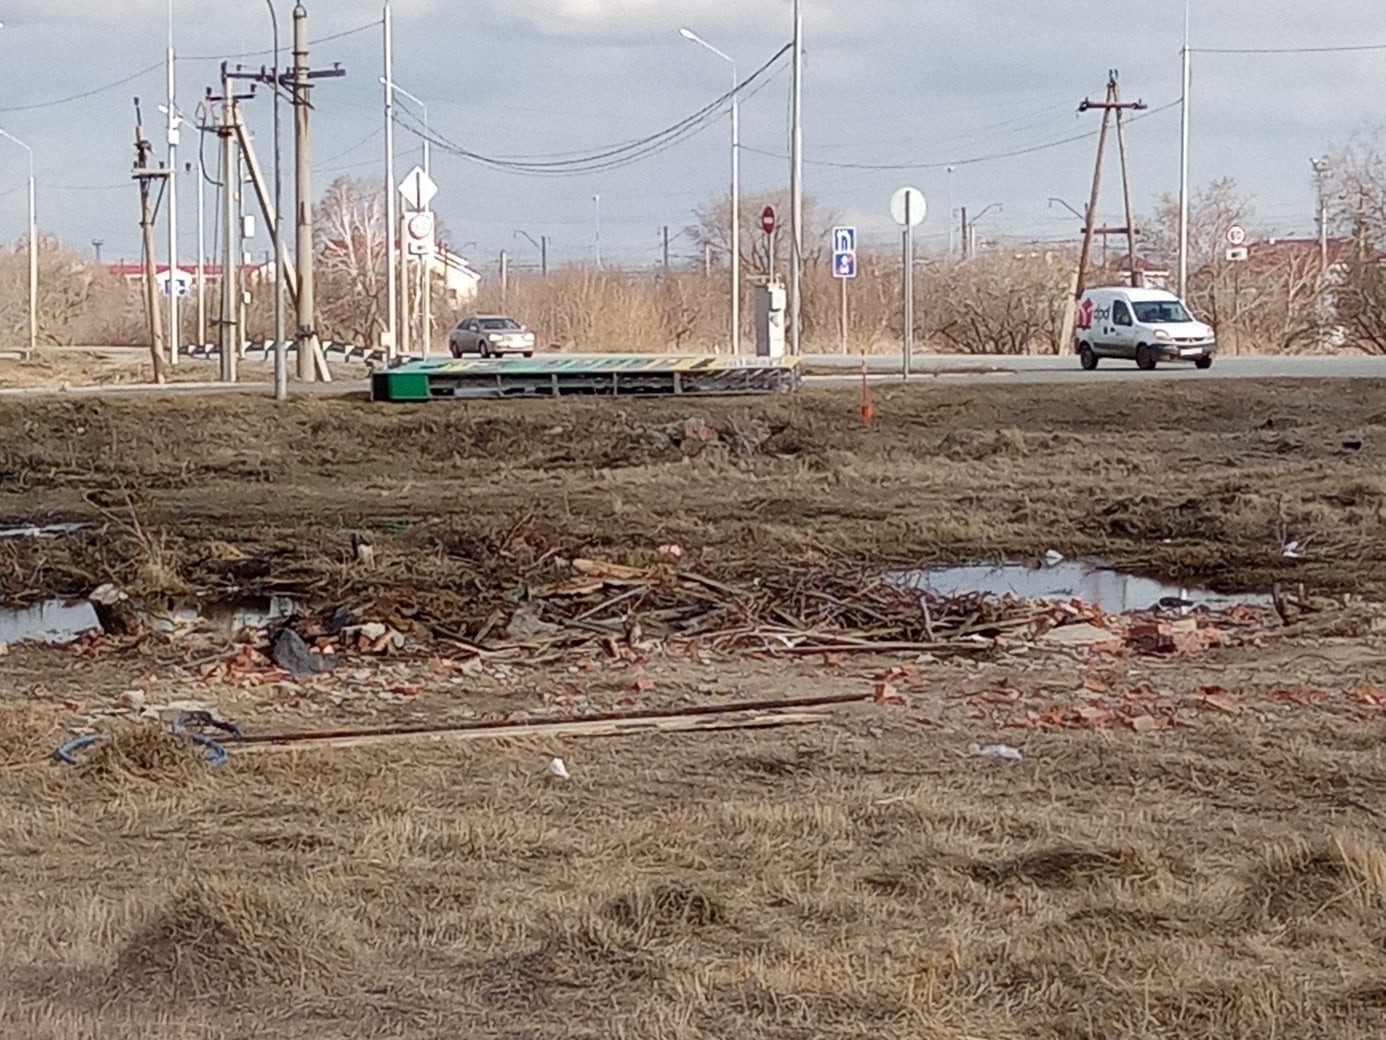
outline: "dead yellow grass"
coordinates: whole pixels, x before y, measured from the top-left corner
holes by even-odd
[[[1377,1037],[1386,1029],[1383,841],[1375,817],[1323,801],[1325,788],[1366,793],[1386,781],[1385,732],[1318,722],[1298,732],[1225,727],[1145,738],[1114,734],[1031,736],[1024,765],[1002,769],[959,756],[956,741],[896,720],[872,737],[847,715],[842,724],[794,736],[730,734],[577,743],[560,748],[575,776],[565,785],[546,783],[534,750],[479,745],[243,757],[197,784],[92,785],[54,767],[0,773],[0,905],[8,938],[0,959],[0,1030],[7,1036],[160,1035],[314,1037],[586,1036],[952,1038]]]

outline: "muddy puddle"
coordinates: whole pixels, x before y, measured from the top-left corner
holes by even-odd
[[[258,628],[299,611],[298,604],[292,598],[276,596],[230,601],[209,601],[158,605],[141,609],[139,613],[148,625],[158,631],[172,632],[184,628],[199,627],[230,634],[247,627]],[[62,643],[72,641],[86,632],[100,627],[94,608],[88,601],[50,600],[33,606],[0,610],[0,645],[27,642]]]
[[[1269,606],[1271,597],[1257,594],[1222,594],[1192,585],[1177,585],[1117,570],[1098,562],[1065,560],[1050,564],[1005,563],[928,568],[904,574],[905,584],[945,597],[981,592],[998,596],[1010,595],[1027,599],[1067,601],[1076,599],[1099,607],[1108,614],[1156,608],[1205,607],[1216,610],[1240,604]]]

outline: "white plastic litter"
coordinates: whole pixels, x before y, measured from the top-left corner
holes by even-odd
[[[560,780],[566,780],[570,779],[570,774],[562,758],[555,757],[551,759],[548,765],[547,770],[548,775]]]
[[[1044,560],[1047,566],[1054,566],[1064,561],[1065,557],[1056,550],[1051,548],[1044,553]]]
[[[979,745],[974,743],[969,745],[968,752],[969,756],[1005,763],[1018,763],[1023,761],[1023,754],[1018,748],[1005,744]]]

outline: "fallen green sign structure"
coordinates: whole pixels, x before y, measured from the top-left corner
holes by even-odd
[[[372,374],[373,401],[416,402],[438,399],[581,395],[612,396],[769,394],[796,391],[802,379],[799,358],[778,358],[663,355],[601,355],[567,356],[552,355],[527,358],[415,360]]]

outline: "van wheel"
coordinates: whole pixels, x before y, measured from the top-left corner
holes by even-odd
[[[1135,359],[1138,368],[1142,370],[1153,370],[1156,368],[1157,360],[1151,348],[1146,345],[1142,344],[1137,346]]]
[[[1213,363],[1213,357],[1210,355],[1205,355],[1196,359],[1195,363],[1196,369],[1205,370],[1211,368]]]
[[[1080,345],[1079,354],[1081,367],[1085,370],[1093,370],[1098,367],[1099,359],[1095,353],[1087,343]]]

